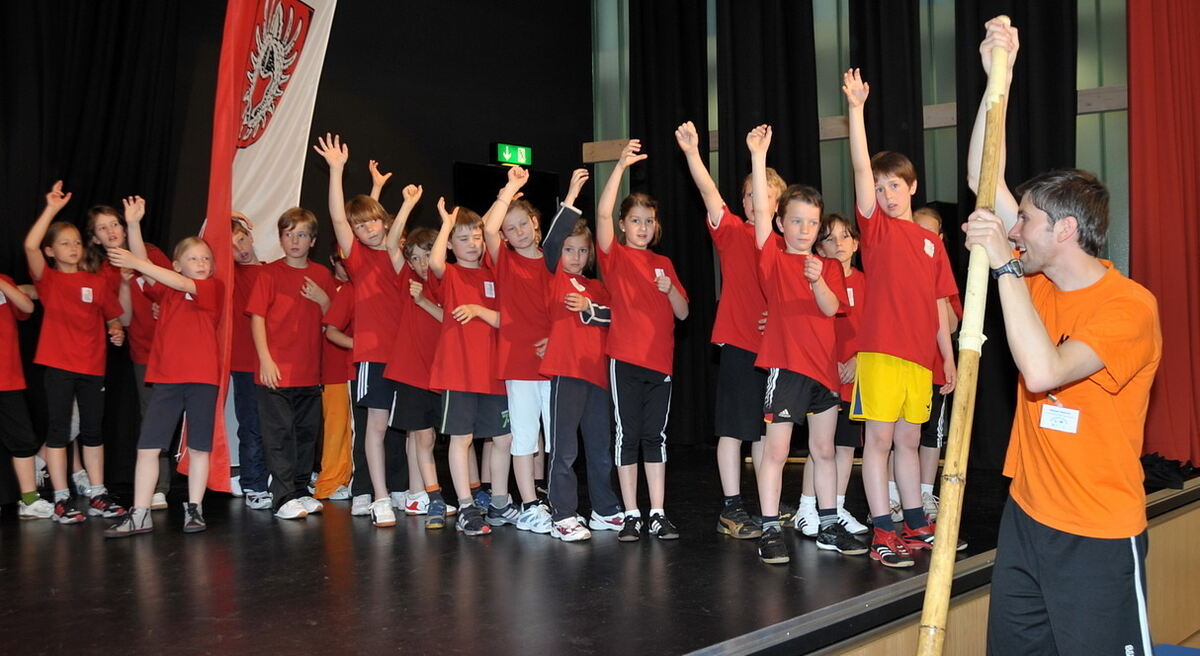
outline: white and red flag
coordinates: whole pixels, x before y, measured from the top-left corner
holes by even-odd
[[[254,227],[256,253],[265,262],[282,256],[275,229],[279,215],[298,204],[311,120],[337,0],[228,0],[224,27],[215,102],[206,225],[201,233],[214,251],[217,278],[225,282],[225,308],[232,304],[233,269],[230,218],[235,209],[250,217]],[[223,360],[208,488],[219,491],[230,491],[229,456],[224,419],[224,407],[229,377],[232,318],[228,311],[223,314],[220,331]],[[180,472],[187,473],[186,447],[181,446]]]

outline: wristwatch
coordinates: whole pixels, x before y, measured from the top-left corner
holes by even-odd
[[[991,269],[991,275],[993,279],[999,279],[1002,275],[1011,274],[1018,278],[1023,277],[1024,273],[1022,262],[1018,259],[1013,259],[1004,265],[997,268]]]

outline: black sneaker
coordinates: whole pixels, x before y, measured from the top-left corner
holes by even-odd
[[[762,529],[750,516],[742,505],[731,507],[725,507],[720,514],[717,527],[717,532],[731,537],[735,539],[752,539],[762,536]]]
[[[511,502],[503,508],[498,508],[494,506],[488,506],[486,513],[486,521],[490,526],[499,527],[506,525],[516,525],[521,510]]]
[[[476,506],[472,505],[460,508],[456,525],[457,531],[463,533],[468,536],[477,536],[491,533],[491,528],[485,521],[482,511]]]
[[[205,531],[207,527],[200,504],[188,503],[184,503],[185,521],[182,529],[184,533],[195,533]]]
[[[870,546],[870,555],[871,559],[878,561],[883,565],[889,567],[903,568],[913,566],[915,562],[904,542],[899,535],[892,531],[875,528],[872,534],[872,542]]]
[[[100,516],[106,518],[114,518],[123,517],[127,513],[126,509],[116,503],[114,499],[107,493],[101,493],[91,498],[89,502],[88,513],[93,516]]]
[[[154,528],[149,509],[136,509],[132,512],[128,512],[121,521],[104,530],[104,538],[122,538],[151,532]]]
[[[762,562],[770,564],[787,564],[790,560],[789,550],[784,540],[782,531],[778,528],[773,527],[763,531],[758,543],[758,553]]]
[[[624,520],[622,528],[618,534],[617,539],[622,542],[628,542],[637,541],[640,539],[643,526],[643,522],[640,516],[636,517],[626,516]]]
[[[65,524],[73,524],[82,522],[86,519],[85,515],[73,507],[69,505],[69,499],[64,498],[56,500],[54,514],[51,519],[56,523]]]
[[[842,524],[836,522],[820,529],[816,537],[816,544],[819,549],[837,551],[845,555],[864,555],[870,550],[850,534]]]
[[[798,507],[799,506],[782,501],[778,505],[778,509],[781,525],[785,524],[793,518],[797,511]]]
[[[650,516],[649,531],[661,540],[674,540],[680,537],[678,530],[672,522],[666,518],[665,514],[653,514]]]

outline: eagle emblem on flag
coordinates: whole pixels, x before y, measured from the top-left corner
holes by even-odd
[[[244,148],[256,142],[268,126],[284,94],[300,58],[314,10],[299,0],[261,0],[259,18],[256,24],[245,71],[246,83],[242,98],[242,122],[238,136],[238,148]]]

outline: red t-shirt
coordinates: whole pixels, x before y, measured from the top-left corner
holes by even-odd
[[[121,317],[122,311],[118,297],[118,287],[111,284],[109,278],[103,274],[82,272],[62,273],[46,265],[41,280],[34,282],[45,311],[35,357],[35,363],[80,374],[101,376],[105,374],[107,331],[107,321]]]
[[[568,310],[563,303],[567,294],[573,292],[579,293],[599,305],[610,305],[610,295],[601,281],[566,272],[560,265],[553,277],[549,292],[546,297],[551,323],[550,337],[540,371],[544,376],[566,376],[584,380],[605,389],[609,388],[608,371],[608,359],[605,355],[605,344],[609,326],[604,324],[586,325],[580,320],[580,313]]]
[[[670,259],[647,249],[635,249],[621,244],[614,239],[609,252],[599,249],[598,260],[612,300],[612,320],[607,343],[607,355],[621,361],[671,375],[673,371],[675,317],[667,294],[660,292],[654,281],[659,274],[667,276],[686,301],[687,296]]]
[[[846,294],[846,304],[841,312],[836,315],[834,323],[837,345],[837,361],[842,364],[858,354],[857,335],[862,316],[862,307],[865,301],[866,277],[861,271],[851,267],[850,275],[843,277]],[[839,386],[839,395],[843,401],[850,401],[852,397],[853,381]]]
[[[141,274],[130,281],[132,317],[130,325],[126,327],[126,338],[130,348],[130,359],[136,364],[147,365],[157,323],[153,315],[152,300],[147,297],[146,291],[151,285]],[[150,244],[145,244],[148,258],[153,264],[168,269],[172,269],[172,262],[159,248]],[[121,282],[120,271],[105,259],[99,272],[106,276],[114,289],[118,289]]]
[[[714,229],[709,219],[704,219],[718,253],[722,285],[711,340],[714,344],[728,344],[757,353],[761,339],[758,323],[766,306],[766,299],[759,280],[757,267],[758,253],[754,226],[733,213],[725,206],[718,226]]]
[[[891,355],[934,370],[937,356],[938,300],[958,293],[943,243],[935,235],[915,223],[889,217],[876,205],[869,219],[856,209],[866,276],[871,287],[870,298],[863,308],[864,314],[858,335],[860,352],[875,352]]]
[[[19,349],[19,344],[16,321],[26,319],[29,315],[17,309],[15,305],[0,291],[0,391],[9,391],[26,389]],[[10,277],[0,274],[0,278],[9,284],[15,286],[14,282]]]
[[[496,269],[501,320],[498,336],[498,373],[502,380],[546,380],[538,373],[542,360],[537,356],[534,344],[550,334],[550,318],[544,299],[551,277],[543,258],[527,258],[503,245],[500,249]]]
[[[150,301],[159,303],[160,311],[145,378],[149,383],[198,383],[218,385],[220,380],[220,361],[217,332],[224,295],[224,285],[219,279],[193,280],[196,287],[194,294],[173,289],[161,283],[151,284],[147,281],[145,295]]]
[[[333,276],[327,267],[308,261],[306,268],[293,268],[282,258],[262,266],[245,312],[265,318],[268,349],[280,372],[280,387],[316,386],[320,384],[322,342],[324,338],[321,328],[322,310],[318,304],[302,296],[301,292],[307,276],[320,286],[332,299],[336,293]],[[255,373],[256,384],[261,384],[261,370]]]
[[[498,376],[496,356],[496,330],[479,317],[461,325],[450,314],[456,307],[466,304],[477,304],[493,309],[498,309],[494,271],[488,266],[476,269],[463,267],[457,264],[447,264],[441,283],[441,290],[445,314],[431,369],[430,388],[436,391],[446,390],[493,394],[506,394],[505,386]]]
[[[260,369],[250,327],[250,317],[245,311],[250,294],[261,269],[261,265],[243,265],[234,263],[234,286],[232,298],[232,309],[231,371],[242,372],[256,372]]]
[[[352,358],[354,362],[370,362],[385,363],[390,356],[400,318],[400,310],[403,300],[392,261],[387,251],[373,249],[356,242],[343,262],[354,283],[355,299],[354,317],[355,333],[354,346]]]
[[[946,384],[943,361],[939,348],[932,371],[933,385],[938,386]],[[949,297],[950,306],[960,321],[963,315],[963,311],[958,294]]]
[[[356,379],[357,373],[349,350],[336,345],[323,335],[322,340],[322,350],[321,380],[322,384],[337,384]],[[336,328],[349,336],[353,334],[350,328],[352,323],[355,303],[355,290],[352,283],[347,282],[340,285],[332,298],[329,310],[322,319],[323,325]]]
[[[441,285],[435,276],[429,275],[427,279],[421,281],[408,265],[402,269],[398,285],[404,292],[404,301],[401,311],[401,320],[398,333],[405,337],[395,340],[384,374],[386,378],[423,389],[430,389],[430,374],[443,324],[417,304],[408,292],[410,281],[415,279],[423,284],[422,296],[435,303],[441,303]]]
[[[824,315],[817,304],[809,282],[804,275],[805,263],[809,257],[816,257],[823,262],[822,278],[837,298],[841,307],[846,307],[847,301],[841,262],[813,255],[790,254],[768,242],[760,252],[759,265],[766,297],[769,317],[756,363],[760,368],[780,368],[808,376],[831,390],[839,389],[840,384],[837,372],[835,322],[834,317]]]

